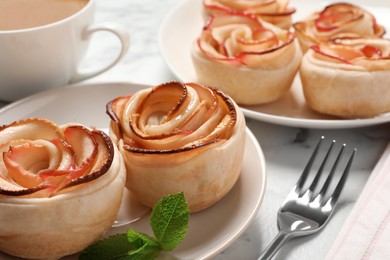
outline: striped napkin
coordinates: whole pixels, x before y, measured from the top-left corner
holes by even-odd
[[[382,155],[370,176],[363,190],[337,238],[333,244],[329,253],[326,259],[330,259],[334,260],[341,259],[390,259],[390,143]]]

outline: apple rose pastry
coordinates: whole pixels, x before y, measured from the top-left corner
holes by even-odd
[[[300,74],[305,98],[309,107],[321,113],[348,118],[371,117],[390,111],[390,89],[388,85],[390,81],[390,41],[382,38],[366,39],[339,39],[332,44],[325,44],[312,46],[310,50],[305,54],[301,65]]]
[[[223,14],[237,14],[254,15],[260,18],[265,21],[273,24],[277,26],[285,29],[289,29],[292,24],[292,14],[296,12],[295,8],[289,7],[289,0],[239,0],[241,1],[233,0],[204,0],[203,4],[206,14],[213,16]]]
[[[115,219],[119,209],[125,184],[126,172],[122,157],[107,135],[97,130],[91,130],[83,126],[70,124],[59,126],[50,121],[42,119],[27,119],[0,127],[0,150],[2,154],[0,158],[0,251],[19,257],[28,258],[53,259],[78,252],[93,242],[99,239],[109,230]]]
[[[207,22],[200,36],[194,43],[192,47],[192,58],[198,81],[203,84],[219,87],[240,105],[256,105],[271,102],[281,97],[290,87],[298,69],[302,55],[298,42],[292,33],[256,19],[252,16],[236,15],[220,15],[211,17]]]
[[[375,17],[367,11],[357,6],[347,3],[336,3],[326,7],[321,11],[315,12],[304,20],[294,24],[295,33],[301,45],[302,50],[306,52],[310,46],[338,38],[342,38],[381,37],[385,34],[385,28],[381,25],[377,24]]]
[[[226,195],[233,186],[238,178],[242,167],[246,133],[244,116],[235,103],[219,90],[192,83],[170,82],[140,91],[130,96],[118,97],[107,104],[107,112],[111,119],[110,134],[113,140],[118,146],[124,158],[127,169],[127,180],[126,185],[140,202],[152,208],[158,200],[167,195],[183,191],[191,212],[199,211],[213,205]]]

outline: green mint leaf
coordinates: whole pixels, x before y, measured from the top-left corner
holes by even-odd
[[[98,259],[102,260],[121,259],[127,259],[128,253],[129,251],[134,249],[128,241],[127,234],[118,234],[106,238],[95,243],[89,246],[81,252],[79,256],[79,260],[93,260]]]
[[[145,234],[129,229],[127,233],[114,235],[101,240],[87,247],[79,256],[79,260],[93,260],[97,259],[102,260],[148,260],[156,258],[160,253],[161,250],[171,250],[177,246],[183,239],[188,228],[189,218],[189,209],[184,197],[184,193],[177,193],[163,198],[154,206],[151,215],[150,222],[156,239]]]
[[[169,251],[173,249],[183,240],[188,228],[189,218],[189,210],[188,205],[185,200],[183,193],[177,193],[165,197],[160,200],[156,204],[153,208],[150,221],[153,232],[159,242],[163,250]]]
[[[145,234],[129,229],[127,233],[127,239],[134,249],[130,251],[129,252],[129,256],[133,259],[137,260],[141,260],[146,259],[144,260],[152,259],[156,258],[159,254],[161,249],[159,242],[157,241],[153,238]]]

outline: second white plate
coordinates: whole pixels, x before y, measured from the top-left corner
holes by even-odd
[[[165,19],[160,29],[159,38],[160,49],[163,57],[169,67],[179,80],[186,82],[192,82],[196,81],[196,76],[190,54],[191,46],[195,40],[200,34],[204,24],[204,18],[202,15],[202,0],[187,0],[176,7]],[[269,104],[258,106],[242,107],[244,114],[249,117],[259,120],[271,123],[295,127],[316,128],[346,128],[359,127],[385,123],[390,121],[390,112],[377,117],[361,119],[342,119],[328,116],[317,113],[311,110],[306,106],[301,88],[300,78],[297,76],[290,91],[281,99]],[[373,0],[368,3],[361,0],[355,0],[350,2],[357,4],[373,13],[377,19],[378,23],[388,26],[390,25],[390,2],[378,0]],[[295,7],[297,11],[294,15],[294,20],[300,20],[315,10],[319,10],[332,1],[322,1],[296,0],[291,2],[291,6]],[[390,32],[390,28],[387,26],[387,32]]]

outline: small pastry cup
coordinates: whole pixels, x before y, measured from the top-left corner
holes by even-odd
[[[127,174],[126,186],[138,201],[149,207],[153,207],[158,200],[172,193],[183,192],[191,212],[199,211],[207,208],[221,200],[232,188],[240,175],[243,159],[246,135],[246,128],[245,119],[237,104],[220,90],[208,88],[195,83],[189,83],[170,82],[127,96],[119,97],[107,104],[107,111],[111,118],[110,133],[113,142],[117,144],[126,164]],[[156,134],[148,134],[147,128],[163,128]],[[177,94],[174,99],[172,94],[175,90]],[[156,118],[165,118],[157,122]],[[174,129],[169,132],[168,127]]]
[[[239,176],[241,171],[246,138],[244,118],[240,112],[238,117],[237,126],[231,138],[222,144],[211,144],[210,147],[197,148],[199,154],[193,157],[191,154],[195,151],[183,151],[178,153],[166,154],[138,154],[130,153],[122,149],[128,174],[127,177],[126,186],[141,203],[149,207],[153,207],[158,200],[167,195],[183,191],[191,212],[199,211],[211,206],[220,200],[229,192],[236,182]],[[118,146],[123,147],[121,141]]]
[[[383,113],[390,111],[390,91],[387,84],[390,80],[390,69],[385,69],[390,63],[386,60],[373,62],[383,62],[383,69],[380,65],[378,70],[370,70],[361,66],[339,63],[335,63],[316,59],[313,50],[309,50],[304,56],[300,70],[300,75],[305,99],[308,106],[312,109],[320,113],[346,118],[367,118],[377,116]],[[379,39],[375,41],[383,41]]]
[[[292,32],[284,30],[266,22],[257,19],[252,16],[236,15],[229,15],[212,16],[206,21],[201,34],[192,44],[191,53],[192,61],[197,77],[197,81],[204,85],[219,88],[233,99],[238,105],[258,105],[273,102],[285,94],[291,86],[299,67],[302,55],[299,43]]]
[[[126,178],[126,173],[123,161],[118,150],[115,148],[114,160],[108,172],[93,181],[64,189],[61,194],[48,198],[31,198],[4,196],[0,195],[0,251],[14,256],[31,259],[56,259],[79,252],[92,243],[100,239],[110,229],[116,218],[120,207]]]

